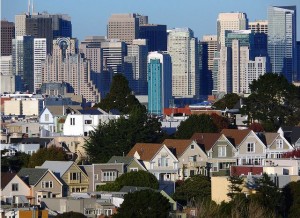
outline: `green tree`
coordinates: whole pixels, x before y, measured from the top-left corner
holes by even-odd
[[[107,183],[106,185],[100,186],[97,187],[97,191],[118,191],[124,186],[131,186],[144,187],[148,187],[153,189],[157,189],[159,188],[159,184],[155,176],[152,174],[146,171],[140,171],[134,172],[130,172],[123,174],[119,177],[112,183]]]
[[[61,214],[59,214],[55,217],[58,218],[85,218],[87,217],[83,214],[78,212],[69,211],[71,212],[65,212]]]
[[[99,107],[104,110],[106,111],[110,111],[112,109],[117,109],[123,114],[128,114],[134,106],[137,107],[143,107],[131,92],[126,77],[121,74],[115,74],[113,78],[109,94],[103,99],[102,99],[100,103],[96,104],[95,107]]]
[[[254,80],[250,85],[251,95],[245,100],[245,104],[241,112],[249,116],[250,122],[257,120],[261,123],[266,131],[270,131],[277,130],[279,126],[284,125],[291,125],[293,126],[299,123],[300,119],[300,113],[299,88],[288,82],[283,75],[280,75],[271,73],[267,73],[259,77],[258,80]]]
[[[242,195],[242,190],[244,181],[243,177],[237,176],[238,175],[233,175],[228,178],[229,182],[228,191],[227,196],[231,198],[231,200],[235,199],[236,196],[238,196]]]
[[[191,201],[196,202],[203,200],[205,200],[210,199],[211,195],[211,182],[209,178],[205,176],[201,175],[196,175],[189,178],[183,182],[183,184],[176,188],[175,192],[173,196],[174,200],[178,201],[182,204],[184,205],[192,203]]]
[[[300,211],[300,181],[296,181],[298,182],[291,182],[285,186],[282,190],[283,197],[282,200],[282,204],[281,202],[282,207],[285,217],[288,217],[286,216],[293,218],[299,217]]]
[[[53,161],[63,161],[67,160],[67,156],[63,149],[53,146],[52,146],[48,148],[42,148],[40,149],[30,157],[28,165],[29,168],[33,168],[36,166],[41,166],[46,160]]]
[[[209,132],[218,132],[218,128],[217,127],[213,121],[212,117],[210,115],[202,114],[200,115],[192,115],[187,119],[186,120],[181,122],[180,126],[179,126],[177,131],[175,134],[175,138],[182,139],[188,139],[196,132],[206,133]]]
[[[226,108],[228,109],[232,109],[235,105],[240,99],[240,98],[237,94],[233,93],[229,93],[231,94],[226,94],[223,98],[217,101],[213,104],[213,107],[218,110],[225,110]]]
[[[122,155],[127,154],[134,145],[139,142],[160,142],[161,137],[163,136],[163,132],[161,130],[161,125],[156,118],[149,117],[144,109],[138,106],[134,106],[131,111],[128,118],[122,117],[117,120],[111,120],[107,123],[101,123],[95,130],[90,133],[90,137],[86,141],[84,147],[92,163],[99,162],[107,162],[111,156],[116,155]]]
[[[112,216],[115,218],[129,218],[133,217],[138,218],[146,218],[151,217],[162,218],[169,217],[170,205],[168,199],[163,196],[163,195],[156,191],[150,190],[143,190],[135,192],[126,194],[123,202],[120,207],[117,211],[118,212]]]

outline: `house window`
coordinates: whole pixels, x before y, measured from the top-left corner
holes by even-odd
[[[45,114],[45,121],[49,121],[49,114]]]
[[[276,148],[279,149],[283,149],[283,140],[281,139],[277,139],[276,142]]]
[[[102,181],[115,181],[115,180],[117,177],[117,172],[115,171],[106,171],[102,173]]]
[[[80,180],[80,173],[78,172],[71,172],[70,175],[70,180],[72,181],[76,180]]]
[[[253,142],[247,144],[247,152],[251,153],[255,152],[255,143],[251,143]]]
[[[51,181],[42,181],[41,186],[41,188],[53,188],[53,182]]]
[[[18,191],[18,183],[12,183],[12,191]]]
[[[219,146],[218,149],[218,157],[226,157],[226,147],[224,146]]]
[[[70,118],[70,125],[75,125],[75,118]]]
[[[85,120],[85,124],[92,124],[92,120]]]

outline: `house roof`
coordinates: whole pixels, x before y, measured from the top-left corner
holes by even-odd
[[[41,168],[45,168],[49,169],[55,173],[59,174],[59,178],[60,177],[71,167],[74,162],[72,161],[46,161],[42,164]]]
[[[41,168],[23,168],[18,172],[18,176],[22,178],[28,185],[34,185],[45,175],[48,170],[49,169]]]
[[[265,139],[266,145],[269,145],[278,137],[279,133],[275,133],[267,132],[263,135],[265,135]]]
[[[1,190],[3,190],[11,180],[15,177],[16,173],[2,172],[1,173]]]
[[[169,148],[175,149],[175,153],[176,157],[180,157],[188,147],[192,144],[193,140],[191,139],[186,140],[184,139],[167,139],[163,141],[163,145],[164,144]]]
[[[248,129],[244,129],[242,130],[236,129],[224,129],[220,132],[223,134],[232,142],[235,147],[237,147],[245,138],[250,132],[252,130]]]
[[[201,146],[202,144],[205,150],[205,151],[209,151],[220,137],[223,134],[219,133],[194,133],[191,139],[196,140],[196,142]]]
[[[135,152],[138,152],[139,155],[141,160],[148,161],[150,161],[153,157],[158,151],[162,146],[162,144],[146,143],[136,143],[132,149],[131,149],[127,155],[127,157],[134,157]]]
[[[108,162],[106,163],[121,163],[128,164],[132,161],[133,157],[123,156],[112,156]]]

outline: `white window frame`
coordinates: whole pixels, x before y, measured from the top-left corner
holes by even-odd
[[[247,153],[255,153],[255,143],[253,142],[248,142],[247,145]],[[250,147],[252,144],[252,148]]]
[[[226,157],[227,153],[226,148],[226,146],[218,146],[218,157]]]

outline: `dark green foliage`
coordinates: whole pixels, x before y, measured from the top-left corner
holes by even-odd
[[[282,191],[283,196],[282,205],[283,211],[285,215],[288,215],[288,217],[295,218],[299,217],[300,211],[300,181],[296,181],[298,182],[291,182],[284,187]]]
[[[139,171],[135,172],[130,172],[123,174],[119,177],[112,183],[108,183],[106,184],[107,185],[97,186],[97,191],[118,191],[124,186],[131,186],[144,187],[148,187],[153,189],[157,189],[159,188],[159,184],[155,176],[152,174],[146,171]]]
[[[29,168],[33,168],[37,166],[41,166],[46,160],[53,161],[63,161],[67,160],[67,156],[63,149],[53,146],[52,146],[48,148],[42,148],[40,149],[30,157],[28,165]]]
[[[241,112],[248,115],[251,123],[253,120],[257,120],[264,126],[264,130],[268,131],[277,130],[279,126],[284,125],[294,126],[298,124],[300,120],[300,103],[299,99],[300,93],[298,88],[288,82],[283,75],[280,75],[271,73],[267,73],[259,77],[259,79],[254,81],[250,84],[251,94],[245,101],[245,106],[243,107]]]
[[[30,155],[22,152],[17,152],[16,151],[15,156],[9,157],[1,157],[1,172],[6,172],[10,171],[14,172],[18,172],[21,168],[26,167],[28,166]],[[5,153],[4,151],[1,153]]]
[[[169,217],[170,205],[168,199],[158,192],[151,190],[144,190],[126,194],[123,202],[120,208],[118,208],[118,212],[112,217],[117,218],[153,218],[153,217],[160,218],[164,218]]]
[[[237,94],[233,93],[229,93],[231,94],[226,94],[224,97],[213,104],[213,107],[218,110],[225,110],[226,108],[228,109],[232,109],[235,105],[240,99],[240,98]]]
[[[196,175],[191,177],[186,180],[178,187],[177,187],[175,192],[173,196],[174,200],[179,201],[179,202],[184,205],[193,203],[191,201],[197,202],[206,199],[210,199],[211,195],[211,183],[209,178],[205,176],[201,175]]]
[[[235,176],[230,176],[228,180],[229,180],[230,183],[228,187],[228,194],[227,194],[231,199],[231,200],[235,199],[236,196],[238,196],[242,195],[242,191],[244,179],[241,177],[234,175]]]
[[[128,153],[135,144],[139,142],[158,142],[163,135],[162,130],[161,132],[160,124],[156,118],[152,118],[148,116],[143,108],[139,107],[133,107],[129,115],[129,118],[122,117],[117,120],[112,120],[105,124],[101,124],[91,133],[89,138],[86,142],[84,146],[89,157],[92,163],[107,162],[111,156],[116,155],[121,156]]]
[[[113,78],[110,91],[108,95],[103,99],[102,99],[100,103],[96,104],[95,107],[99,107],[104,110],[106,111],[110,111],[112,109],[117,109],[123,114],[127,114],[131,111],[134,106],[141,107],[143,106],[139,103],[139,102],[135,97],[135,96],[131,94],[131,91],[128,85],[128,81],[127,81],[126,77],[121,74],[115,74]]]
[[[74,212],[73,211],[69,212],[66,212],[62,214],[57,215],[56,218],[85,218],[87,217],[83,214],[78,212]]]
[[[189,139],[195,132],[206,133],[218,132],[218,128],[217,127],[213,121],[213,119],[210,115],[202,114],[200,115],[192,115],[187,119],[184,121],[182,121],[176,133],[175,134],[175,138],[180,139]]]

